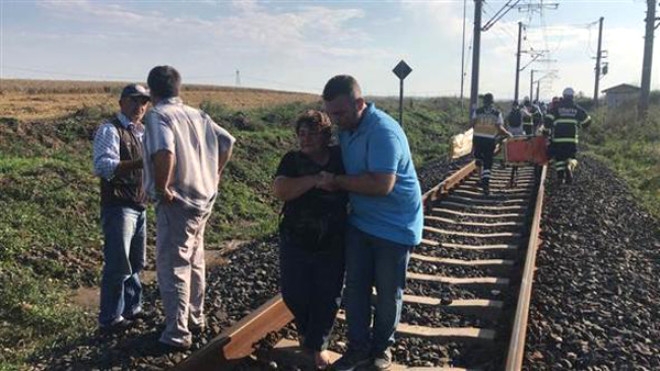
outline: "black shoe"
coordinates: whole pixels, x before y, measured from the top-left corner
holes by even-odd
[[[98,331],[102,334],[112,334],[119,333],[123,332],[133,326],[134,322],[131,320],[123,319],[120,321],[110,325],[100,326]]]
[[[345,354],[338,360],[332,364],[332,369],[336,371],[352,371],[364,366],[372,364],[373,360],[369,352],[367,351],[356,350],[349,348]]]
[[[127,320],[131,321],[135,321],[140,319],[142,320],[146,318],[147,316],[145,312],[141,311],[139,312],[131,315],[127,314],[122,316]]]
[[[568,170],[566,173],[566,177],[565,182],[567,184],[572,184],[573,182],[573,175],[572,171]]]
[[[206,326],[204,325],[199,325],[197,326],[189,326],[189,330],[191,333],[194,336],[202,334],[206,329]]]
[[[157,347],[161,354],[174,353],[185,352],[191,349],[192,344],[172,345],[174,344],[164,343],[158,340],[158,344]]]
[[[483,187],[483,193],[486,197],[487,196],[490,194],[489,185],[488,183],[484,183],[482,187]]]

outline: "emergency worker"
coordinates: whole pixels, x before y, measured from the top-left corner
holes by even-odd
[[[549,155],[555,162],[555,167],[560,185],[563,183],[571,184],[573,180],[573,172],[577,164],[576,156],[577,152],[578,136],[578,131],[580,127],[585,128],[589,126],[591,118],[584,109],[577,105],[574,101],[574,90],[568,86],[563,92],[561,101],[553,105],[553,107],[546,116],[545,123],[551,129],[551,141],[549,151]]]
[[[484,194],[489,195],[489,184],[494,153],[496,145],[496,137],[499,135],[512,136],[512,134],[504,128],[503,118],[501,112],[493,106],[493,96],[490,92],[483,96],[483,106],[476,110],[471,120],[471,125],[474,131],[473,136],[473,152],[478,165],[481,169],[481,184]]]
[[[515,102],[514,100],[511,110],[508,114],[505,121],[507,130],[513,135],[515,136],[524,134],[522,125],[523,121],[523,111],[521,107],[516,100]]]
[[[524,110],[526,113],[523,117],[523,128],[525,135],[533,135],[538,127],[543,123],[543,116],[539,107],[534,104],[530,101],[529,97],[525,97],[523,102]]]

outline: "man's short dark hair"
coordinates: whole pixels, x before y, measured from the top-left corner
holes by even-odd
[[[361,89],[356,79],[349,75],[338,75],[331,78],[325,85],[322,96],[324,101],[331,101],[338,97],[344,95],[351,97],[353,99],[361,97]]]
[[[178,71],[173,67],[165,65],[166,66],[155,66],[149,73],[147,81],[149,88],[154,96],[161,98],[169,98],[178,96],[181,83],[181,77]]]

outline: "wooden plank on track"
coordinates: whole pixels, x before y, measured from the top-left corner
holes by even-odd
[[[465,307],[484,307],[498,309],[503,309],[503,302],[498,300],[476,299],[462,299],[452,300],[451,303],[443,305],[441,299],[429,297],[403,294],[403,298],[404,302],[435,306],[452,307],[456,308]]]
[[[475,203],[496,204],[500,204],[523,203],[527,203],[529,200],[519,198],[513,199],[499,199],[479,198],[467,197],[455,195],[449,195],[446,200],[455,200]]]
[[[425,220],[440,222],[451,224],[457,224],[470,226],[485,227],[497,227],[514,226],[518,227],[524,224],[520,222],[500,222],[490,223],[474,222],[458,221],[453,219],[438,217],[430,215],[425,216]]]
[[[484,196],[482,191],[481,190],[481,189],[475,191],[459,188],[455,190],[454,189],[453,194],[464,194],[477,196],[486,197],[493,197],[492,195],[490,196]],[[526,197],[526,198],[530,197],[530,193],[525,191],[521,191],[518,193],[512,193],[514,192],[509,193],[509,196],[522,197]]]
[[[506,214],[489,214],[483,213],[485,214],[474,213],[462,212],[450,209],[440,208],[438,207],[431,209],[431,212],[447,213],[455,215],[472,217],[485,218],[518,218],[523,216],[520,214],[512,214],[514,213]]]
[[[411,272],[407,272],[406,279],[437,282],[466,287],[490,288],[493,287],[502,288],[509,285],[510,280],[506,278],[494,277],[470,277],[466,278],[458,277],[450,277],[435,275],[423,274]]]
[[[441,245],[442,247],[451,248],[463,249],[472,250],[517,250],[517,245],[497,244],[475,245],[460,244],[450,243],[442,243]]]
[[[510,188],[507,186],[498,187],[490,187],[490,192],[492,196],[502,196],[521,193],[522,192],[529,192],[529,187],[516,187]],[[477,185],[462,184],[457,190],[471,190],[483,194],[482,187]]]
[[[494,330],[469,327],[450,328],[446,327],[431,327],[412,325],[403,323],[399,323],[396,329],[396,333],[402,336],[407,336],[426,337],[433,338],[438,341],[444,341],[448,342],[455,341],[463,342],[484,341],[494,341],[496,333]],[[339,320],[346,321],[345,314],[340,311],[337,316]]]
[[[447,206],[455,206],[464,208],[468,208],[482,210],[525,210],[525,206],[488,206],[476,205],[456,203],[457,202],[442,201],[440,205]]]
[[[421,245],[422,244],[435,247],[439,247],[440,245],[440,243],[436,241],[426,239],[422,239],[421,241]]]
[[[441,258],[412,253],[410,257],[414,259],[423,261],[427,262],[443,264],[449,265],[466,266],[485,268],[496,266],[505,266],[509,267],[514,265],[514,261],[511,260],[499,259],[466,260],[447,258]]]
[[[424,226],[423,230],[427,232],[433,233],[437,233],[446,235],[459,236],[479,238],[497,238],[504,237],[517,238],[522,237],[520,233],[507,232],[489,233],[477,233],[471,232],[453,231]]]
[[[432,306],[436,306],[439,310],[460,315],[469,315],[487,319],[495,319],[500,315],[503,307],[503,301],[480,299],[456,299],[447,304],[443,304],[441,299],[429,297],[409,295],[404,294],[403,299],[404,303],[411,304],[416,304]]]

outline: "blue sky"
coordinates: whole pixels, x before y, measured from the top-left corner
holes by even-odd
[[[234,86],[238,69],[241,86],[320,93],[326,80],[337,73],[354,74],[368,95],[398,95],[398,80],[390,71],[402,58],[414,69],[405,81],[406,93],[419,96],[459,96],[461,85],[461,60],[463,0],[364,0],[360,1],[228,0],[135,0],[113,1],[79,0],[0,0],[0,78],[145,81],[151,66],[173,64],[182,74],[184,82]],[[531,12],[513,10],[482,35],[480,92],[492,91],[498,99],[512,99],[514,86],[517,21],[525,23],[523,50],[549,50],[544,62],[534,62],[521,73],[520,96],[529,95],[530,69],[538,70],[534,77],[541,77],[541,97],[547,99],[569,85],[589,96],[593,95],[595,60],[599,17],[604,16],[603,48],[608,52],[609,72],[600,82],[600,90],[621,83],[640,85],[646,0],[521,0],[520,4],[559,4],[558,8]],[[469,97],[474,0],[467,0],[466,41],[464,94]],[[507,2],[491,0],[484,5],[484,23]],[[651,88],[660,89],[660,79],[654,69]],[[655,45],[654,61],[660,64],[659,45]],[[521,66],[531,61],[529,54],[523,54]]]

